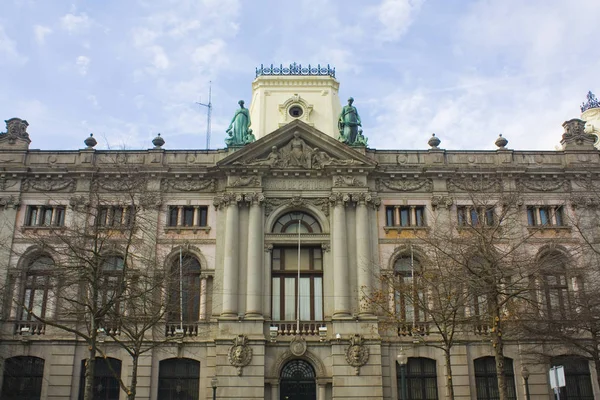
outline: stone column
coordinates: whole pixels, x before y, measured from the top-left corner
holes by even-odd
[[[224,204],[227,204],[226,215],[224,249],[223,282],[223,296],[221,317],[226,317],[233,318],[238,316],[238,306],[237,302],[238,288],[238,263],[239,257],[238,253],[239,243],[239,216],[238,201],[241,200],[241,196],[231,195],[224,195]]]
[[[245,196],[250,205],[249,216],[248,241],[248,263],[247,286],[246,309],[246,317],[253,318],[262,318],[262,305],[261,305],[263,290],[263,255],[264,251],[263,240],[263,214],[262,203],[265,197],[261,192]]]
[[[278,400],[279,398],[279,384],[278,382],[275,382],[271,383],[271,399],[274,400]]]
[[[333,317],[336,318],[350,317],[350,296],[347,245],[346,222],[346,202],[350,199],[347,194],[336,193],[329,197],[333,207],[333,232],[332,230],[333,244],[332,248],[333,256],[334,304],[334,310]]]
[[[357,204],[356,209],[356,248],[358,293],[358,305],[359,315],[372,315],[370,301],[372,290],[371,276],[373,271],[370,242],[367,202],[371,200],[371,196],[367,193],[363,193],[356,195],[352,195]]]
[[[207,279],[206,277],[202,277],[200,283],[200,301],[199,320],[202,321],[206,320],[207,302]]]
[[[318,385],[318,393],[317,400],[326,400],[326,384],[320,383]]]

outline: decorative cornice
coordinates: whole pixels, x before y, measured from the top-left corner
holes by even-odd
[[[135,192],[139,191],[142,185],[143,180],[136,178],[123,177],[113,176],[115,177],[96,178],[93,182],[93,184],[97,190],[98,188],[113,192]]]

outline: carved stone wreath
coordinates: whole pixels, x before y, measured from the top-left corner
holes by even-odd
[[[415,180],[399,179],[382,179],[378,181],[379,186],[379,190],[385,190],[385,188],[390,189],[396,191],[416,191],[422,189],[427,192],[432,190],[432,183],[430,179]]]
[[[303,356],[305,353],[307,349],[307,345],[306,341],[302,336],[298,335],[294,337],[290,343],[290,349],[291,353],[298,357]]]
[[[369,351],[367,347],[365,347],[362,341],[362,337],[356,333],[350,340],[350,345],[346,351],[346,360],[350,366],[355,367],[355,374],[359,375],[360,371],[360,367],[366,364],[368,360],[369,356]]]
[[[248,344],[248,338],[244,335],[238,335],[233,342],[234,343],[230,348],[228,352],[228,360],[231,365],[237,368],[237,372],[238,376],[242,376],[242,368],[250,363],[253,353],[252,349]]]
[[[71,191],[75,191],[75,180],[67,178],[63,179],[50,179],[44,180],[32,179],[28,178],[23,181],[22,188],[23,191],[28,191],[32,190],[45,192],[66,190]]]
[[[216,183],[215,179],[178,179],[174,178],[172,179],[164,179],[163,184],[165,188],[170,191],[214,191]]]

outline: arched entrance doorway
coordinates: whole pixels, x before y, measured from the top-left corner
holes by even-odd
[[[316,400],[316,381],[315,372],[312,366],[307,362],[303,360],[292,360],[287,363],[282,370],[280,381],[280,400]]]

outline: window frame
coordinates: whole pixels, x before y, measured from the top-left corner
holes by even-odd
[[[45,359],[33,356],[15,356],[7,358],[4,362],[4,367],[2,389],[0,392],[0,398],[8,400],[37,400],[41,399],[41,395],[44,376]],[[10,374],[6,373],[10,370]],[[16,367],[23,367],[19,369]]]
[[[495,360],[494,356],[484,356],[473,360],[476,400],[495,400],[499,398],[499,391],[497,379]],[[504,356],[504,375],[507,388],[507,396],[508,400],[517,400],[515,383],[514,364],[513,359]],[[485,392],[485,396],[481,396],[481,392]]]
[[[66,206],[62,205],[28,205],[25,213],[24,226],[30,228],[34,227],[39,228],[44,228],[63,227],[65,223]]]
[[[168,306],[167,319],[169,323],[181,323],[180,312],[183,314],[183,324],[194,324],[199,322],[200,318],[200,288],[202,269],[202,265],[197,257],[189,253],[184,253],[182,256],[182,276],[183,290],[180,294],[180,285],[179,257],[176,257],[173,261],[170,268],[172,276],[177,278],[170,280],[168,298]],[[180,310],[181,301],[179,296],[183,294],[184,297],[183,302],[183,309]]]
[[[426,205],[387,205],[385,208],[385,228],[394,228],[398,229],[407,228],[423,228],[427,227],[426,222]]]
[[[45,318],[48,311],[49,302],[53,286],[52,275],[53,271],[54,261],[51,257],[45,254],[38,254],[29,261],[23,275],[22,296],[21,294],[22,304],[29,310],[34,310],[35,305],[33,304],[36,300],[38,294],[41,292],[41,308],[38,317]],[[31,313],[21,308],[20,317],[20,321],[37,321]],[[43,264],[39,269],[35,267],[36,263],[43,259],[47,259],[51,261]]]
[[[405,366],[405,374],[408,400],[436,400],[439,398],[437,380],[437,365],[436,360],[425,357],[409,357]],[[401,366],[397,361],[396,365],[397,385],[400,399],[401,383]],[[433,366],[433,373],[425,372]],[[416,392],[421,392],[415,396]],[[433,393],[429,392],[433,389]]]
[[[208,205],[169,205],[167,210],[166,227],[169,229],[197,229],[208,228]]]

